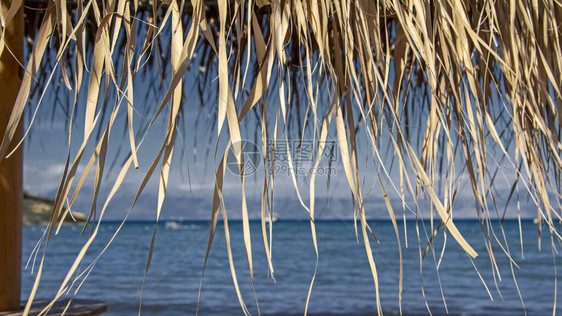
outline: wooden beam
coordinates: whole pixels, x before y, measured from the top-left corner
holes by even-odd
[[[49,310],[48,315],[62,315],[64,311],[64,316],[88,316],[101,314],[107,311],[107,305],[103,302],[94,300],[72,299],[71,303],[69,299],[64,299],[56,302]],[[52,300],[35,300],[32,305],[28,315],[36,315],[40,314],[42,310],[50,304]],[[0,316],[22,316],[22,310],[18,311],[6,312],[0,312]],[[71,305],[67,307],[69,301]]]
[[[23,152],[21,148],[10,157],[0,162],[0,311],[20,309],[21,275],[22,218]],[[22,68],[19,63],[23,62],[23,49],[24,23],[23,12],[21,8],[10,23],[5,28],[4,38],[6,45],[0,57],[0,135],[4,134],[14,104],[20,87],[22,76]],[[13,0],[1,1],[3,15],[5,17]],[[23,135],[23,127],[21,122],[14,137],[14,143],[20,140]]]

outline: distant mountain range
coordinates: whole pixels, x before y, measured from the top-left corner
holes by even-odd
[[[47,225],[51,217],[52,209],[54,204],[54,200],[39,196],[35,196],[28,193],[24,193],[23,206],[23,225],[28,226]],[[72,217],[67,215],[64,222],[69,224],[86,222],[87,218],[84,214],[76,212],[72,212]]]

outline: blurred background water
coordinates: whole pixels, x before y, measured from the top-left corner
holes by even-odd
[[[508,258],[492,234],[492,246],[500,275],[494,273],[484,242],[483,229],[478,221],[455,221],[460,231],[479,254],[473,263],[450,235],[445,238],[441,229],[434,240],[434,252],[430,248],[420,271],[420,246],[422,254],[431,235],[430,221],[419,222],[407,221],[408,249],[405,245],[404,226],[399,223],[404,269],[404,286],[402,298],[402,310],[405,315],[428,315],[428,307],[434,315],[464,315],[524,315],[552,315],[555,291],[555,266],[548,227],[543,227],[541,253],[538,249],[538,226],[531,221],[523,221],[524,261],[521,257],[518,221],[504,221],[503,228],[511,256],[518,266],[513,268],[524,304],[520,300]],[[310,300],[309,314],[352,315],[376,313],[375,289],[361,235],[357,241],[353,224],[349,221],[317,221],[319,259],[317,274]],[[162,222],[158,228],[153,256],[146,280],[142,310],[142,315],[172,315],[195,314],[200,280],[209,232],[209,222],[183,222],[166,225]],[[251,222],[255,286],[261,315],[303,315],[309,285],[315,269],[316,258],[308,221],[284,221],[274,222],[272,255],[276,282],[269,278],[260,222]],[[147,222],[127,222],[79,291],[77,297],[104,300],[108,305],[107,315],[132,315],[138,313],[140,294],[154,224]],[[231,277],[222,222],[219,222],[205,273],[200,301],[199,315],[243,315]],[[394,229],[390,221],[369,221],[378,242],[371,235],[371,242],[378,273],[383,312],[391,314],[399,314],[399,256]],[[52,298],[88,237],[89,229],[80,236],[81,226],[63,226],[59,234],[54,236],[48,246],[43,275],[36,298]],[[241,222],[229,222],[234,260],[242,295],[252,315],[258,313],[249,275],[244,247]],[[83,270],[99,254],[120,223],[104,222],[79,271]],[[44,227],[24,227],[24,263],[43,232]],[[31,274],[31,264],[23,273],[22,298],[28,298],[37,272]],[[499,223],[493,225],[496,238],[506,245]],[[491,294],[491,299],[474,266],[478,269]],[[445,250],[437,273],[436,268],[445,242]],[[556,254],[556,267],[560,267],[559,258]]]

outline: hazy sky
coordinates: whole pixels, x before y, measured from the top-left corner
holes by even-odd
[[[218,162],[213,160],[217,130],[212,112],[217,99],[210,97],[210,103],[202,108],[194,86],[200,79],[193,69],[184,76],[184,123],[177,141],[166,200],[162,218],[210,219],[214,182],[214,171]],[[24,187],[27,192],[53,198],[56,193],[64,167],[67,148],[67,128],[62,104],[72,101],[73,91],[66,95],[60,94],[56,99],[53,93],[48,93],[39,110],[38,115],[25,146],[25,168]],[[337,147],[330,165],[328,157],[323,160],[316,182],[317,214],[318,218],[349,219],[353,217],[350,192]],[[167,113],[163,113],[152,129],[138,155],[140,166],[138,170],[131,169],[124,183],[107,211],[106,218],[121,219],[129,208],[147,169],[154,159],[163,140]],[[389,218],[379,187],[376,166],[373,161],[367,137],[359,136],[359,161],[367,216],[374,218]],[[110,139],[110,148],[97,209],[102,206],[128,151],[129,145],[125,126],[126,114],[124,106],[120,111]],[[275,212],[283,218],[309,218],[308,213],[300,204],[288,172],[288,164],[278,155],[275,183]],[[138,108],[134,116],[137,129],[147,123],[151,116],[150,112],[145,113],[143,109],[154,110],[165,91],[157,86],[152,89],[150,79],[138,79],[135,83],[135,103]],[[263,176],[263,163],[257,158],[258,168],[255,173],[247,177],[246,192],[251,218],[259,218]],[[158,186],[156,173],[140,198],[131,216],[135,218],[150,219],[155,217]],[[228,171],[223,187],[230,218],[241,218],[241,190],[239,177]],[[454,213],[456,217],[476,218],[472,193],[466,178],[455,204]],[[504,165],[496,183],[499,212],[503,212],[505,204],[500,201],[507,198],[514,173],[510,166]],[[84,213],[89,211],[93,196],[94,170],[91,174],[73,210]],[[72,133],[71,160],[75,157],[82,138],[83,109],[78,111],[76,123]],[[300,151],[303,162],[297,165],[300,171],[308,171],[307,160],[312,154],[312,136],[304,136],[305,141]],[[242,124],[243,137],[253,141],[255,136],[256,116],[250,112],[248,121]],[[403,214],[402,202],[388,180],[385,185],[397,215]],[[526,217],[536,217],[536,208],[526,201],[527,195],[521,192],[522,214]],[[308,204],[309,188],[308,177],[299,176],[298,183],[304,202]],[[383,140],[380,147],[388,168],[392,163],[392,151],[386,152],[390,148]],[[89,146],[80,164],[78,176],[81,176],[93,150],[93,146]],[[410,217],[415,217],[416,211],[414,200],[409,196],[405,212]],[[276,102],[269,102],[269,126],[272,131]],[[422,216],[429,216],[428,202],[421,199],[418,205]],[[514,203],[507,209],[507,217],[517,217],[517,210]],[[397,188],[399,181],[396,174],[397,166],[393,166],[391,176]],[[216,81],[204,83],[210,91],[216,90]],[[330,130],[329,142],[336,142],[335,131]],[[87,89],[83,88],[79,101],[83,103]],[[38,101],[34,98],[29,109],[35,109]],[[186,145],[187,163],[183,151],[181,141]],[[218,150],[225,147],[224,134]],[[330,186],[326,185],[328,178],[327,173],[331,173]],[[57,108],[52,116],[53,105]],[[29,111],[25,121],[29,122]],[[296,148],[292,148],[295,159]],[[280,141],[278,146],[286,146]],[[106,117],[102,124],[108,123]],[[223,130],[227,130],[226,121]],[[365,133],[360,128],[360,135]]]

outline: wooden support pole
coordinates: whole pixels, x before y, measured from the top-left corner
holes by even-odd
[[[15,310],[20,309],[21,276],[22,219],[23,179],[23,150],[21,148],[9,158],[0,161],[0,311]],[[19,63],[23,62],[23,45],[24,25],[23,12],[21,8],[5,29],[5,41],[6,45],[0,57],[0,139],[4,133],[18,93],[22,78],[22,68]],[[13,0],[1,1],[1,9],[5,17]],[[23,137],[23,127],[20,122],[12,146]]]

